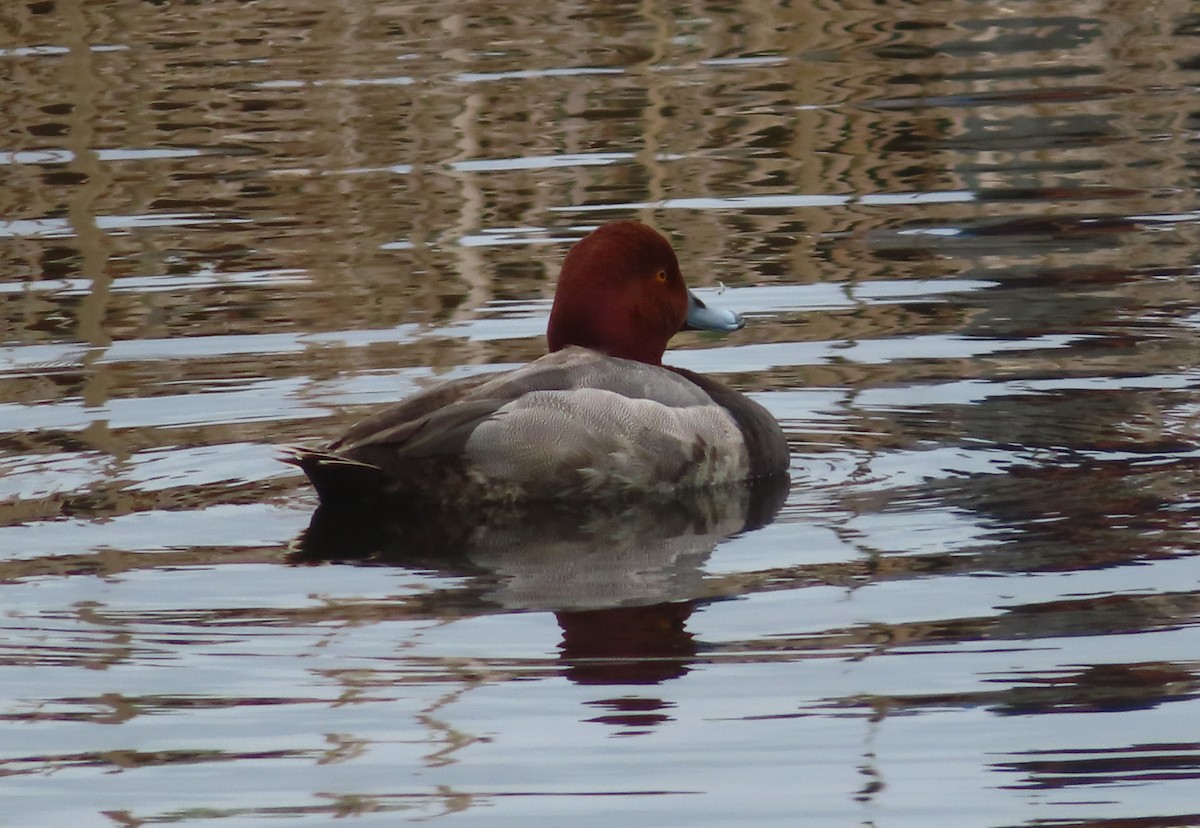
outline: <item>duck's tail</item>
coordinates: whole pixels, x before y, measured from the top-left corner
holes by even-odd
[[[384,492],[386,482],[384,472],[378,466],[347,458],[330,451],[298,446],[285,446],[280,461],[299,467],[312,483],[322,504],[331,506],[357,504],[380,498]]]

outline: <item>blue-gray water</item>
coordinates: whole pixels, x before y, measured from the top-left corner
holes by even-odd
[[[29,828],[76,826],[461,823],[512,825],[1200,826],[1200,576],[1199,205],[1196,196],[1200,19],[1191,2],[707,2],[436,3],[35,1],[0,8],[0,825]],[[649,220],[673,238],[689,281],[751,321],[727,338],[681,334],[668,361],[719,377],[764,403],[783,422],[792,446],[792,484],[779,511],[732,496],[702,500],[677,513],[582,514],[389,537],[367,566],[316,562],[299,547],[316,499],[274,447],[330,437],[360,416],[433,380],[520,364],[538,355],[556,269],[571,241],[616,217]]]

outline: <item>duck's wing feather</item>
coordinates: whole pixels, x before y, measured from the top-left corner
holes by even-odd
[[[698,473],[731,479],[745,475],[745,454],[736,422],[709,394],[689,379],[656,366],[612,358],[583,348],[566,348],[514,371],[455,381],[428,390],[359,423],[323,452],[310,452],[293,461],[307,472],[325,501],[328,495],[341,498],[346,476],[358,476],[355,493],[382,480],[391,494],[478,485],[509,487],[497,497],[557,497],[564,481],[579,485],[580,493],[606,486],[634,486],[660,482],[682,486],[705,481],[690,479]],[[317,477],[333,475],[322,484]]]
[[[378,437],[395,431],[466,399],[480,386],[503,376],[484,374],[438,384],[423,390],[366,418],[352,426],[328,447],[330,451],[337,452],[363,442],[369,442]]]
[[[359,422],[329,446],[329,451],[352,456],[355,451],[374,445],[383,445],[412,457],[454,452],[470,434],[471,428],[492,416],[499,409],[530,394],[541,392],[580,392],[599,389],[630,399],[641,399],[676,408],[710,404],[712,399],[692,382],[658,367],[611,357],[586,349],[573,347],[554,352],[516,370],[453,381],[426,390]]]

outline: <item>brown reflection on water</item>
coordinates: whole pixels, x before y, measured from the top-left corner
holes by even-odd
[[[556,615],[563,632],[561,655],[567,667],[566,677],[581,684],[605,684],[628,685],[655,684],[684,675],[697,652],[693,635],[686,630],[686,623],[693,610],[693,603],[667,603],[638,607],[622,607],[579,612],[561,612]]]
[[[1027,781],[1017,786],[1028,789],[1056,789],[1083,786],[1135,784],[1143,780],[1191,780],[1200,777],[1200,742],[1183,742],[1163,744],[1135,745],[1103,751],[1075,752],[1067,751],[1044,758],[1024,758],[1000,765],[999,770],[1022,773]],[[1086,823],[1090,825],[1122,825],[1171,824],[1165,821],[1133,820],[1103,820]],[[1183,817],[1191,821],[1197,817]],[[1185,821],[1174,824],[1191,824]]]
[[[1082,670],[1045,675],[1021,674],[992,678],[996,684],[1012,684],[1004,688],[970,693],[914,695],[899,697],[873,697],[842,701],[839,706],[864,708],[874,717],[911,713],[923,709],[968,708],[982,706],[999,715],[1028,715],[1061,713],[1116,712],[1153,708],[1165,704],[1195,699],[1200,691],[1200,674],[1190,665],[1154,662],[1150,663],[1096,665]]]
[[[83,275],[93,283],[83,308],[59,301],[53,311],[83,339],[245,333],[289,325],[307,331],[388,327],[402,319],[445,322],[465,317],[491,298],[545,296],[558,251],[541,244],[481,249],[456,242],[490,232],[537,240],[550,215],[581,222],[609,215],[561,212],[560,204],[601,207],[749,193],[871,194],[922,191],[1005,192],[1015,211],[1045,213],[1056,197],[1068,210],[1082,199],[1120,199],[1129,213],[1150,213],[1169,192],[1145,189],[1146,168],[1186,181],[1186,112],[1140,95],[1135,87],[1076,85],[1115,62],[1150,62],[1172,78],[1170,27],[1147,23],[1137,38],[1074,10],[1076,15],[975,16],[938,26],[907,10],[885,27],[868,5],[843,4],[834,18],[825,9],[767,7],[705,16],[647,8],[567,6],[538,22],[562,30],[564,41],[547,49],[527,38],[495,36],[531,23],[521,11],[500,3],[486,22],[423,5],[304,9],[274,4],[158,7],[144,16],[123,3],[52,14],[14,6],[12,28],[50,43],[77,43],[65,54],[15,57],[23,93],[8,109],[25,129],[13,151],[53,153],[50,144],[68,148],[70,161],[12,164],[14,214],[52,216],[66,208],[72,237],[23,240],[15,265],[28,274]],[[895,219],[851,200],[844,207],[795,213],[658,215],[697,262],[741,264],[692,274],[699,281],[870,280],[893,269],[856,241]],[[194,314],[174,296],[114,293],[106,283],[128,275],[194,273],[198,268],[224,273],[301,271],[304,284],[269,291],[218,283]],[[450,365],[495,360],[491,344],[433,341],[392,352],[319,354],[315,375],[392,364]],[[1091,119],[1140,155],[1033,159],[1039,130],[1073,128],[1069,119]],[[938,88],[969,83],[1010,84],[1022,116],[968,97],[950,107]],[[1065,48],[1069,66],[1037,81],[1069,88],[1030,89],[1030,64]],[[153,233],[97,226],[98,217],[162,216]],[[872,113],[875,88],[926,92]],[[1072,188],[1073,176],[1104,167],[1108,190]],[[964,208],[931,204],[921,220],[962,222]],[[936,256],[915,276],[949,276],[959,265]],[[940,136],[917,145],[894,146],[893,132]],[[844,30],[859,38],[850,50],[822,53]],[[1029,122],[1008,148],[995,129],[1019,124]],[[813,243],[832,234],[842,240],[812,261]],[[121,387],[99,366],[97,386],[119,394]],[[1016,155],[980,165],[980,148]],[[1163,140],[1129,143],[1128,137],[1158,130]],[[582,22],[603,32],[572,41]],[[1047,175],[1062,177],[1057,197],[1043,184]],[[765,375],[754,381],[767,388],[784,380]],[[47,182],[62,169],[81,178]],[[1070,92],[1070,118],[1058,110]]]
[[[937,134],[978,128],[989,150],[997,146],[993,125],[1014,123],[1010,112],[992,115],[976,101],[961,115],[953,108],[914,122],[910,103],[892,125],[861,130],[861,114],[845,106],[811,106],[814,99],[867,105],[856,88],[927,88],[958,81],[979,49],[992,51],[988,80],[1025,69],[1055,41],[1020,34],[1067,28],[1072,59],[1085,76],[1120,57],[1158,61],[1163,36],[1132,39],[1089,24],[1084,38],[1065,21],[1033,17],[989,20],[956,41],[941,27],[906,26],[902,15],[889,30],[870,30],[873,11],[843,7],[837,23],[865,38],[856,48],[870,52],[873,40],[927,46],[939,73],[886,75],[891,65],[912,63],[913,53],[888,53],[877,65],[851,62],[848,54],[806,61],[791,56],[819,54],[828,17],[822,10],[761,7],[732,16],[715,14],[700,30],[668,39],[667,17],[657,12],[563,10],[551,23],[569,33],[581,19],[602,26],[606,38],[541,50],[518,38],[496,45],[495,26],[521,27],[523,17],[502,4],[488,24],[419,5],[339,10],[224,4],[216,11],[173,5],[136,18],[140,42],[124,42],[134,8],[112,3],[64,15],[35,15],[15,6],[17,32],[36,30],[46,42],[88,41],[106,48],[67,48],[86,65],[40,56],[20,57],[24,101],[69,98],[67,118],[12,101],[28,133],[13,151],[43,153],[51,135],[65,138],[71,161],[15,164],[14,203],[34,215],[51,216],[65,203],[86,206],[86,214],[69,213],[76,237],[31,244],[23,263],[33,272],[69,274],[187,273],[201,266],[232,273],[297,267],[309,273],[308,289],[281,291],[268,306],[234,289],[204,315],[203,330],[250,331],[284,318],[307,330],[389,325],[399,318],[453,320],[494,296],[544,294],[554,252],[526,246],[505,262],[453,242],[491,228],[540,228],[559,201],[585,206],[750,192],[863,193],[986,189],[984,171],[967,166],[954,145],[890,147],[875,136],[893,129]],[[727,225],[750,230],[747,219],[703,212],[682,222],[663,216],[699,262],[753,262],[752,236],[787,238],[789,248],[774,277],[829,278],[829,266],[808,261],[809,238],[846,230],[845,211],[860,234],[886,218],[850,204],[846,209],[754,220],[752,234],[713,232]],[[98,284],[89,301],[105,310],[104,336],[139,337],[187,326],[186,311],[162,297],[149,309],[108,294]],[[95,217],[157,215],[167,223],[153,234],[97,228]],[[1133,91],[1119,90],[1128,133],[1146,131],[1146,117],[1182,118],[1184,113],[1143,112]],[[1028,87],[1013,90],[1035,126],[1061,122],[1061,115],[1031,106]],[[1187,147],[1147,144],[1147,164],[1187,156]],[[1108,117],[1113,97],[1085,87],[1075,91]],[[861,161],[911,153],[919,169]],[[730,72],[721,61],[748,53],[762,61]],[[1126,192],[1142,193],[1143,164],[1121,165],[1139,182]],[[126,75],[140,79],[136,88],[95,80]],[[63,166],[84,181],[46,182]],[[860,278],[871,278],[877,267],[869,260],[854,263]],[[96,146],[130,153],[99,162]],[[1017,151],[1035,149],[1031,134],[1013,140]],[[1013,164],[1002,164],[1003,186],[1014,187]],[[1046,198],[1025,198],[1022,203],[1042,213]],[[717,85],[723,103],[714,110],[708,84]],[[1183,135],[1174,121],[1165,121],[1163,135]],[[582,66],[565,80],[556,71]],[[430,348],[423,359],[447,358]],[[1046,161],[1027,174],[1045,174]]]

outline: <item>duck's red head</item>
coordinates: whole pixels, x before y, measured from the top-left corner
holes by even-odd
[[[584,346],[614,356],[659,365],[669,339],[683,327],[688,315],[689,297],[674,251],[662,235],[641,223],[623,221],[602,225],[575,244],[565,258],[558,281],[547,333],[550,352],[572,345]]]

